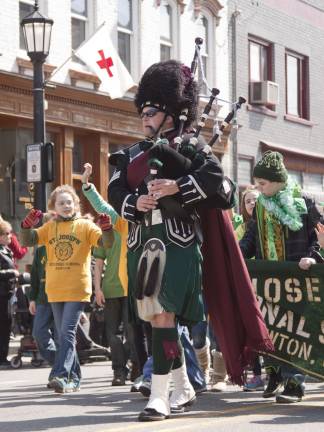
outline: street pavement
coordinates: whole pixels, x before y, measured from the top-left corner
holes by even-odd
[[[262,399],[261,392],[245,393],[239,387],[228,385],[227,391],[222,393],[206,392],[199,396],[197,402],[189,413],[173,415],[167,421],[150,423],[139,423],[136,418],[140,410],[144,408],[146,401],[139,393],[130,393],[130,384],[122,387],[111,387],[112,371],[110,362],[98,362],[82,366],[83,378],[81,392],[63,395],[56,394],[46,388],[47,379],[49,371],[47,367],[32,367],[28,358],[24,358],[24,363],[21,369],[0,370],[0,432],[66,431],[71,432],[140,432],[144,431],[163,432],[205,432],[210,431],[225,432],[276,432],[324,432],[324,383],[311,381],[307,385],[307,395],[301,403],[290,405],[278,405],[272,400]]]

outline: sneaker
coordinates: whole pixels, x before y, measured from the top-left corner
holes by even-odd
[[[245,383],[243,387],[243,391],[249,392],[253,391],[257,391],[264,390],[264,383],[261,377],[262,376],[255,375],[249,380]]]
[[[52,388],[54,388],[55,393],[62,393],[60,394],[76,392],[80,390],[80,380],[69,380],[69,381],[64,377],[55,377],[51,382]]]
[[[207,392],[207,390],[208,390],[206,385],[201,385],[203,386],[195,387],[194,385],[194,388],[196,395],[200,395],[202,393]]]
[[[130,391],[133,392],[139,392],[139,389],[143,381],[143,375],[140,375],[139,377],[135,379],[131,387]]]
[[[78,379],[73,379],[68,382],[66,389],[67,391],[65,392],[76,392],[80,391],[81,386],[80,385],[80,380]]]
[[[149,398],[151,393],[151,381],[147,379],[144,379],[141,384],[139,388],[139,392],[145,397]]]
[[[296,378],[292,377],[287,380],[285,387],[282,393],[277,395],[276,398],[276,402],[279,403],[291,403],[300,402],[305,393],[304,390],[305,390],[305,386],[304,384],[299,382]]]
[[[282,388],[283,382],[280,371],[277,371],[273,368],[269,368],[270,370],[268,374],[269,378],[267,386],[263,393],[263,398],[266,398],[275,397],[276,395],[280,390]]]
[[[49,379],[49,380],[46,387],[49,389],[55,389],[55,384],[53,382],[53,378]]]
[[[54,389],[55,393],[66,393],[66,389],[68,382],[66,378],[64,377],[54,377],[51,381],[52,388]]]

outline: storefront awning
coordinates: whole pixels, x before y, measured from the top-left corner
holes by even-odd
[[[294,155],[308,158],[312,158],[321,159],[324,161],[324,155],[323,153],[319,153],[308,151],[304,151],[298,148],[290,146],[286,146],[268,141],[265,141],[261,140],[260,143],[262,147],[263,148],[267,150],[279,151],[280,152],[294,154]]]

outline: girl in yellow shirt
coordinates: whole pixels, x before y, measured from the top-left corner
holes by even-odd
[[[75,347],[75,335],[80,316],[86,302],[90,301],[91,287],[91,277],[90,270],[91,248],[97,246],[111,247],[113,235],[111,221],[109,215],[101,215],[99,219],[100,228],[91,221],[80,217],[80,201],[74,189],[67,184],[56,188],[51,194],[49,202],[49,209],[55,211],[56,217],[39,228],[32,229],[38,222],[41,216],[41,211],[33,209],[22,222],[22,243],[29,246],[36,245],[45,245],[47,257],[45,290],[52,308],[59,344],[59,350],[54,368],[57,372],[57,376],[53,378],[51,383],[56,392],[61,393],[73,392],[80,390],[81,369]]]

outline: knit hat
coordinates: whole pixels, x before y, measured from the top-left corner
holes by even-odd
[[[268,151],[262,155],[262,159],[258,161],[253,171],[253,177],[265,179],[272,182],[286,182],[288,178],[288,174],[283,162],[283,157],[281,153],[273,151]]]

